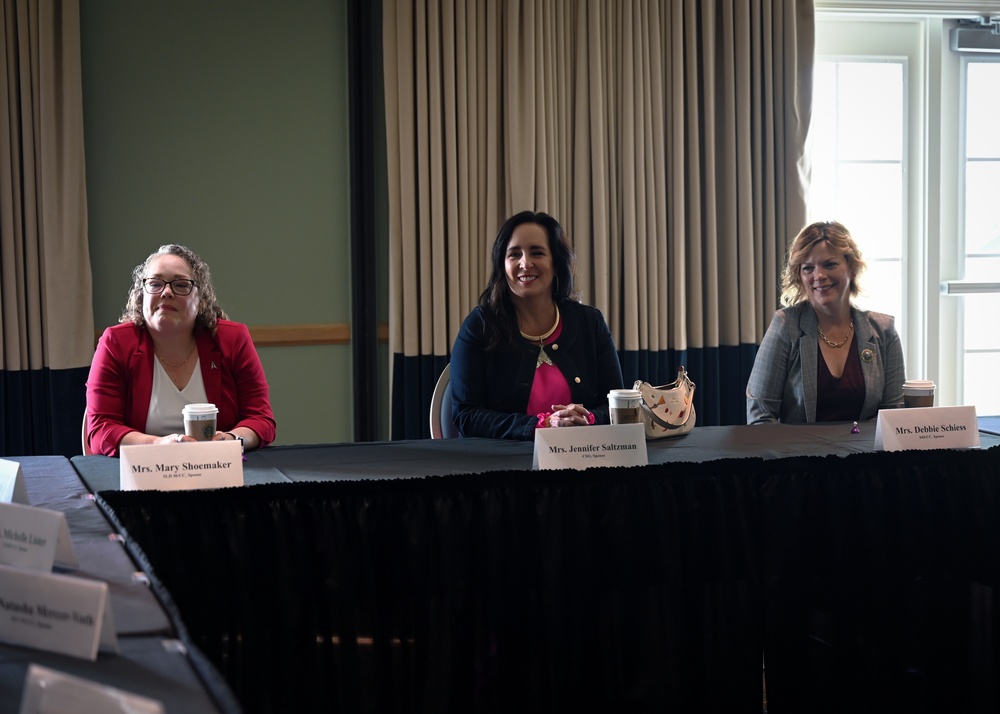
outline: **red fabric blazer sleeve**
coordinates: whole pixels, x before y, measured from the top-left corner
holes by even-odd
[[[236,427],[248,427],[256,433],[262,447],[272,443],[276,434],[276,426],[269,399],[269,389],[261,362],[246,325],[219,319],[214,340],[207,332],[199,332],[198,339],[202,373],[208,399],[219,407],[218,428],[222,431],[230,431]]]
[[[118,457],[118,446],[125,435],[132,431],[145,432],[153,379],[153,344],[148,332],[128,323],[107,328],[99,341],[87,383],[87,433],[92,452]],[[238,426],[250,428],[258,435],[261,447],[274,441],[276,431],[275,422],[269,401],[269,390],[258,355],[245,325],[219,319],[216,336],[199,329],[196,334],[201,370],[208,400],[219,407],[218,428],[222,431],[229,431]]]

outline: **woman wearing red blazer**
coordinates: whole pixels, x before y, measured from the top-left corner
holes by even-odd
[[[268,445],[275,439],[275,424],[263,368],[246,326],[229,320],[217,302],[208,267],[195,253],[181,245],[164,245],[133,270],[133,286],[119,325],[108,327],[100,338],[87,383],[86,438],[92,453],[117,456],[122,445],[194,441],[184,434],[182,411],[184,404],[211,402],[218,407],[216,440],[242,439],[246,451]]]

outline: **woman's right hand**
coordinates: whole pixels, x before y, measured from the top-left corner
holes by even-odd
[[[585,426],[594,423],[594,415],[581,404],[571,404],[567,405],[552,405],[552,411],[547,418],[549,427],[574,426]]]
[[[169,444],[196,441],[191,437],[178,433],[176,434],[172,434],[157,438],[151,443],[158,444]]]

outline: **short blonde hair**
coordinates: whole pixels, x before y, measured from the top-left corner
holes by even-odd
[[[860,292],[858,278],[867,267],[853,238],[845,226],[835,221],[823,221],[813,223],[802,228],[790,245],[781,288],[781,304],[788,306],[796,304],[806,299],[800,273],[801,266],[807,257],[819,243],[824,242],[836,253],[843,257],[851,271],[850,294],[855,298]]]

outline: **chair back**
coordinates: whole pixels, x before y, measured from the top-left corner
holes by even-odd
[[[87,437],[87,416],[86,409],[83,418],[81,433],[82,443],[82,451],[83,455],[94,455],[89,445],[89,441]]]
[[[458,431],[452,419],[452,404],[450,384],[450,363],[444,369],[438,379],[432,395],[430,409],[430,431],[432,439],[451,438],[458,438]]]

